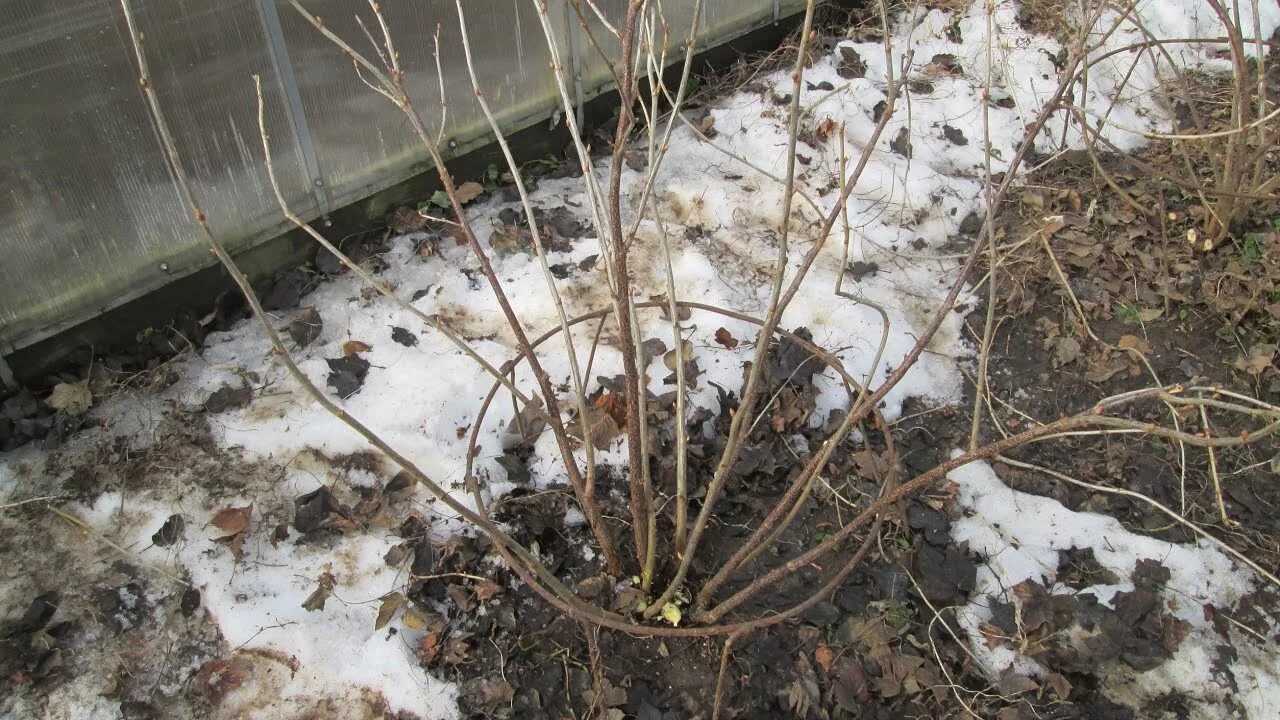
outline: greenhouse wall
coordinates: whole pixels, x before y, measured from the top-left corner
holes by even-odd
[[[103,0],[0,0],[0,102],[5,118],[0,148],[0,356],[30,345],[213,263],[168,170],[141,95],[120,4]],[[274,162],[287,200],[300,215],[313,220],[430,169],[399,112],[355,76],[350,61],[306,23],[287,0],[133,0],[153,78],[187,169],[213,228],[234,251],[245,250],[288,229],[269,188],[261,152],[252,74],[262,75]],[[500,123],[510,132],[547,120],[560,105],[534,0],[464,0],[477,71]],[[492,140],[473,98],[459,38],[455,0],[383,1],[382,5],[408,76],[409,90],[434,123],[440,114],[433,48],[438,28],[447,107],[445,135],[448,154],[455,157]],[[608,89],[608,70],[600,56],[618,52],[598,23],[590,30],[606,47],[592,49],[568,0],[546,0],[565,59],[566,79],[578,105]],[[718,45],[798,10],[799,0],[704,0],[700,49]],[[367,46],[354,14],[369,9],[357,0],[303,0],[304,5],[357,47]],[[694,0],[664,0],[672,39],[669,60],[676,61]],[[612,21],[621,18],[628,0],[602,0],[596,4]]]

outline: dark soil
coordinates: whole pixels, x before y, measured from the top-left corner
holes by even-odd
[[[992,351],[991,392],[1009,405],[994,402],[997,421],[1012,433],[1027,425],[1011,408],[1043,421],[1084,410],[1103,397],[1154,384],[1212,385],[1273,403],[1280,401],[1280,370],[1273,364],[1280,328],[1280,236],[1265,212],[1237,233],[1237,239],[1205,254],[1186,243],[1187,214],[1167,211],[1145,219],[1096,187],[1086,159],[1078,158],[1037,179],[1005,213],[1021,237],[1044,226],[1039,217],[1060,213],[1067,225],[1054,234],[1050,244],[1089,322],[1086,328],[1041,246],[1009,259],[1000,278],[997,328]],[[1206,450],[1186,448],[1185,515],[1268,568],[1280,566],[1280,491],[1274,481],[1275,440],[1214,452],[1227,516],[1240,526],[1224,527],[1219,514]],[[1089,483],[1127,487],[1181,511],[1183,482],[1179,448],[1169,441],[1111,436],[1061,439],[1024,448],[1017,459],[1053,468]],[[1174,542],[1188,542],[1195,536],[1146,504],[1121,496],[1094,493],[1008,466],[1000,472],[1015,488],[1053,497],[1072,508],[1113,514],[1131,528]],[[1168,185],[1119,170],[1132,192],[1184,210],[1188,200]],[[1210,412],[1211,429],[1219,434],[1236,435],[1252,427],[1237,417]],[[1138,417],[1170,425],[1170,410],[1161,404],[1141,407]],[[1183,413],[1177,418],[1186,432],[1204,431],[1199,413]],[[1076,201],[1081,197],[1099,198],[1092,215],[1088,217]],[[981,333],[981,316],[971,316],[974,332]],[[1000,437],[989,428],[988,439]]]

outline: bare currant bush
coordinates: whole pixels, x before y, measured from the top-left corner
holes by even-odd
[[[532,0],[552,59],[551,68],[573,144],[608,280],[609,306],[571,317],[549,260],[525,179],[474,70],[464,3],[458,0],[456,21],[474,94],[505,159],[559,324],[531,338],[490,259],[492,250],[479,238],[440,147],[444,122],[435,130],[409,93],[393,31],[375,0],[369,0],[367,35],[375,55],[362,54],[307,10],[303,0],[289,0],[299,14],[351,61],[359,78],[401,112],[436,171],[450,207],[437,223],[448,226],[474,256],[514,337],[518,355],[499,367],[487,361],[444,319],[424,313],[345,255],[287,206],[271,163],[258,82],[260,132],[268,171],[282,212],[375,291],[451,341],[493,377],[493,387],[472,427],[466,481],[475,507],[459,501],[414,462],[349,413],[301,371],[259,304],[247,280],[205,221],[149,79],[142,37],[134,25],[129,0],[121,0],[133,40],[143,89],[175,177],[212,250],[243,292],[280,362],[312,399],[381,451],[452,511],[486,535],[517,575],[550,604],[584,624],[646,637],[726,637],[716,704],[719,711],[729,646],[745,634],[792,619],[832,593],[871,552],[883,521],[902,501],[943,481],[951,470],[981,459],[1003,457],[1029,443],[1088,432],[1121,431],[1161,437],[1183,445],[1213,448],[1250,443],[1280,430],[1280,410],[1267,404],[1207,387],[1155,386],[1100,399],[1089,410],[987,442],[975,411],[971,447],[927,471],[903,478],[880,403],[906,376],[971,287],[977,271],[998,261],[994,216],[1044,132],[1073,125],[1094,153],[1108,148],[1096,116],[1107,111],[1083,105],[1091,68],[1103,61],[1098,50],[1128,15],[1083,0],[1075,11],[1075,30],[1066,40],[1056,85],[1030,123],[1001,176],[991,171],[989,142],[982,240],[965,250],[948,291],[933,309],[917,342],[879,386],[852,376],[834,354],[779,324],[824,247],[850,235],[849,200],[908,89],[914,61],[910,49],[892,47],[889,10],[881,3],[886,101],[868,141],[842,160],[837,190],[820,204],[796,189],[797,144],[802,125],[801,89],[813,49],[815,0],[807,2],[791,78],[785,175],[768,175],[782,187],[783,206],[766,312],[758,319],[684,297],[672,271],[672,248],[657,203],[662,164],[674,129],[682,124],[712,143],[684,114],[702,2],[694,0],[691,27],[673,33],[658,0],[632,0],[615,25],[589,0],[572,0],[580,18],[613,37],[621,51],[611,66],[619,99],[616,128],[605,151],[590,147],[578,122],[564,66],[564,39],[557,37],[543,1]],[[609,575],[637,577],[642,602],[629,612],[587,602],[492,518],[472,464],[484,410],[504,394],[518,406],[517,416],[544,424],[554,438],[566,484],[585,519]],[[693,571],[726,492],[740,492],[732,482],[745,445],[786,385],[767,375],[773,355],[786,349],[816,360],[840,378],[848,404],[817,447],[792,459],[784,490],[763,502],[767,508],[745,542],[713,574]],[[691,308],[751,323],[760,329],[714,471],[695,488],[688,464],[690,412],[685,395],[690,347],[682,318]],[[1212,215],[1205,234],[1219,238],[1244,210],[1238,201],[1268,194],[1275,188],[1257,151],[1275,144],[1261,58],[1251,68],[1245,51],[1263,44],[1236,31],[1229,41],[1235,73],[1229,132],[1198,125],[1199,136],[1171,139],[1189,164],[1196,157],[1186,144],[1216,140],[1227,143],[1229,156],[1208,185],[1195,181]],[[888,461],[878,481],[880,493],[826,536],[745,582],[736,579],[774,546],[812,495],[834,454],[848,451],[855,429],[878,429]],[[622,350],[621,406],[610,418],[626,436],[626,517],[613,517],[599,487],[594,424],[606,421],[590,401],[597,388],[573,329],[581,323],[610,323]],[[641,314],[659,312],[669,320],[677,390],[672,408],[656,414],[644,371],[650,357],[639,329]],[[1159,405],[1237,415],[1256,421],[1258,429],[1238,436],[1209,436],[1132,418]],[[736,612],[755,597],[814,565],[826,569],[805,600],[743,619]],[[661,247],[647,248],[665,264],[666,297],[655,300],[636,297],[632,253],[655,238]],[[540,346],[558,340],[570,368],[566,392],[540,361]],[[622,192],[628,152],[644,155],[640,189]],[[672,40],[683,46],[683,70],[675,88],[663,79]],[[875,368],[891,328],[885,311],[837,284],[835,295],[876,308],[883,319]],[[656,467],[674,467],[674,490],[664,502],[655,481]],[[991,321],[980,348],[979,396],[983,393]],[[665,450],[652,442],[656,424],[676,439]],[[1153,42],[1138,55],[1163,58],[1166,49]],[[731,160],[757,167],[726,149]],[[790,253],[805,248],[797,265]],[[795,211],[802,202],[815,213]]]
[[[1090,104],[1087,84],[1069,112],[1084,135],[1086,149],[1105,184],[1135,210],[1149,217],[1168,210],[1133,197],[1116,182],[1104,156],[1119,153],[1136,169],[1165,181],[1200,201],[1190,209],[1196,224],[1186,238],[1196,249],[1209,252],[1240,232],[1241,224],[1255,217],[1261,207],[1274,212],[1280,180],[1276,173],[1280,138],[1280,108],[1272,108],[1268,56],[1275,43],[1260,36],[1259,4],[1205,0],[1201,11],[1222,33],[1171,39],[1160,36],[1134,7],[1120,6],[1117,11],[1132,42],[1115,44],[1089,57],[1084,78],[1093,67],[1109,67],[1122,79],[1114,91],[1120,95],[1142,96],[1175,120],[1175,127],[1164,133],[1130,125],[1113,117],[1113,104]],[[1156,147],[1137,158],[1126,152],[1124,135],[1151,141]],[[1205,67],[1187,61],[1210,47],[1216,57]]]

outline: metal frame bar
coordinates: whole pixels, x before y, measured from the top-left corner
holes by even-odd
[[[13,371],[5,357],[0,354],[0,389],[6,389],[18,387]]]
[[[579,128],[583,127],[584,121],[585,93],[583,82],[583,59],[585,36],[576,14],[572,9],[570,4],[574,0],[565,0],[564,4],[567,27],[569,35],[570,69],[575,95],[575,118]]]
[[[255,0],[270,52],[277,81],[285,100],[285,110],[294,131],[295,145],[303,161],[318,214],[326,226],[330,225],[330,201],[319,159],[311,134],[276,4],[276,0]]]

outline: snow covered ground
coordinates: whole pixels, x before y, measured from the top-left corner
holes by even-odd
[[[422,670],[411,646],[415,630],[394,619],[395,635],[375,626],[380,598],[405,585],[405,575],[382,560],[398,540],[388,524],[320,546],[273,540],[273,528],[292,513],[294,498],[324,485],[351,496],[355,489],[381,487],[395,471],[390,465],[341,469],[322,461],[365,450],[361,439],[309,400],[280,366],[255,323],[246,320],[179,363],[180,382],[157,395],[120,397],[92,411],[103,427],[73,439],[56,464],[33,447],[0,456],[0,485],[7,503],[58,488],[76,463],[119,435],[137,449],[151,443],[169,408],[196,408],[223,385],[253,387],[252,403],[207,416],[216,445],[248,464],[269,463],[282,471],[229,481],[190,478],[191,468],[174,468],[170,483],[101,494],[68,510],[137,564],[191,579],[228,648],[257,653],[252,680],[229,693],[221,708],[227,717],[288,717],[325,699],[346,707],[380,707],[430,720],[454,718],[456,688]],[[866,271],[844,287],[884,307],[892,321],[882,362],[870,368],[880,334],[880,317],[867,306],[834,296],[844,237],[839,224],[782,325],[807,328],[855,374],[882,380],[914,343],[934,306],[955,281],[956,256],[946,245],[970,213],[980,212],[985,172],[984,110],[988,116],[991,172],[1004,172],[1015,145],[1055,86],[1056,41],[1020,29],[1015,3],[1001,3],[989,23],[981,3],[962,13],[927,10],[899,19],[893,30],[894,66],[913,50],[912,77],[922,80],[888,125],[848,206],[853,241],[848,256]],[[492,380],[445,339],[348,276],[324,283],[304,300],[324,320],[321,336],[298,355],[301,367],[320,387],[346,342],[360,341],[371,368],[362,388],[341,405],[469,504],[462,482],[468,429]],[[767,278],[775,259],[782,201],[781,184],[677,128],[657,184],[660,222],[645,221],[632,255],[637,297],[666,292],[659,233],[669,232],[679,293],[689,299],[759,316],[768,302]],[[978,627],[983,599],[1057,565],[1054,552],[1109,537],[1113,553],[1100,560],[1128,575],[1140,558],[1159,558],[1175,571],[1169,586],[1197,600],[1177,613],[1197,627],[1168,671],[1134,683],[1204,688],[1206,702],[1216,697],[1193,666],[1204,619],[1195,617],[1204,601],[1230,605],[1254,587],[1255,580],[1212,549],[1172,546],[1133,536],[1104,518],[1077,514],[1006,489],[985,465],[953,473],[971,517],[955,526],[956,537],[990,560],[971,608],[974,647],[995,674],[1008,665],[1035,674],[1033,661],[984,652]],[[886,89],[883,45],[846,42],[806,72],[798,186],[823,213],[834,203],[841,143],[855,160],[864,148]],[[394,239],[381,276],[426,314],[439,314],[496,366],[515,354],[511,333],[467,249],[447,241],[429,259],[418,256],[413,234]],[[764,91],[750,89],[713,101],[715,143],[779,177],[785,172],[787,109],[770,101],[791,91],[787,72],[763,77]],[[939,405],[961,399],[961,365],[973,352],[961,336],[962,313],[952,313],[914,369],[888,398],[885,416],[892,421],[908,396]],[[736,389],[751,348],[722,349],[714,337],[722,327],[738,340],[754,338],[753,326],[695,310],[689,322],[704,377],[691,404],[715,409],[713,382]],[[496,270],[532,335],[556,326],[555,311],[534,256],[520,251],[495,254]],[[571,316],[609,305],[591,234],[548,258],[565,269],[560,284]],[[15,704],[11,716],[119,718],[119,711],[96,693],[100,679],[81,678],[65,685],[43,710]],[[510,402],[496,402],[482,428],[477,466],[491,494],[503,491],[505,472],[496,461],[513,418]],[[1154,0],[1139,5],[1143,17],[1167,37],[1210,31],[1213,23],[1192,1]],[[580,180],[544,180],[532,196],[535,206],[588,221]],[[1140,94],[1151,79],[1138,72],[1113,117],[1126,128],[1166,128],[1166,117]],[[219,509],[253,505],[239,562],[210,521]],[[1252,717],[1262,718],[1275,699],[1276,676],[1263,671],[1255,684],[1237,688]],[[799,200],[793,211],[792,270],[810,244],[818,211]],[[6,576],[0,584],[0,606],[20,613],[32,592],[30,578]],[[464,530],[419,493],[410,504],[441,536]],[[482,238],[511,204],[495,197],[468,208]],[[606,326],[592,375],[619,373],[618,342]],[[538,445],[533,478],[548,484],[560,473],[554,449],[545,435]],[[187,517],[184,541],[156,548],[151,538],[175,512]],[[568,381],[560,340],[551,340],[540,355],[555,384]],[[1094,70],[1092,105],[1114,88],[1122,68],[1105,65]],[[333,596],[321,612],[302,608],[325,573],[333,574]],[[670,326],[654,311],[642,316],[643,336],[670,340]],[[847,402],[830,378],[819,407],[822,416]],[[574,331],[580,353],[591,347],[596,325],[586,322]],[[1023,508],[1032,508],[1036,526],[1053,517],[1053,537],[1035,536]],[[1280,11],[1266,2],[1263,35],[1270,36]],[[628,169],[623,188],[634,197],[644,175]],[[839,70],[855,56],[867,68],[860,78]],[[406,328],[417,341],[412,347],[392,340],[393,328]],[[1109,41],[1114,48],[1137,37],[1131,27]],[[1113,128],[1116,141],[1133,146],[1139,137]],[[1207,62],[1209,50],[1191,48],[1188,62]],[[150,603],[177,590],[157,582]],[[662,393],[663,368],[655,364],[653,389]],[[983,92],[989,76],[994,104],[984,108]],[[296,312],[275,318],[283,328]]]

